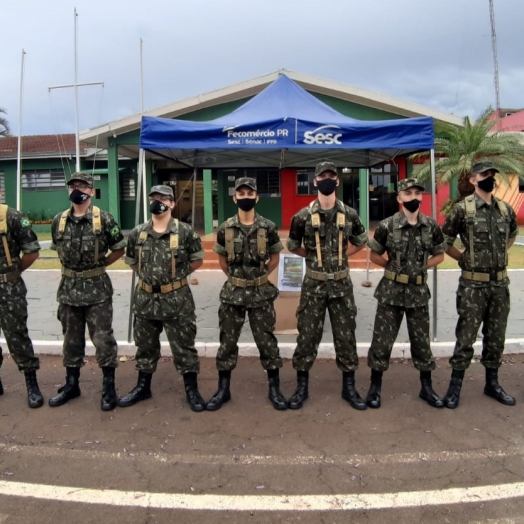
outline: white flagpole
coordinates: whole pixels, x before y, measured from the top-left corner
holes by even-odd
[[[79,124],[78,89],[78,69],[77,65],[78,57],[78,39],[77,35],[78,23],[78,15],[75,6],[74,13],[74,84],[75,106],[75,128],[76,156],[75,171],[78,172],[80,171],[80,157],[79,134]]]
[[[430,149],[430,158],[431,180],[432,187],[431,196],[432,218],[437,221],[437,216],[436,183],[435,149]],[[433,341],[437,342],[437,332],[438,322],[437,307],[438,303],[437,301],[438,287],[437,266],[434,266],[433,271],[433,336]]]
[[[22,142],[22,120],[23,94],[24,74],[25,50],[22,48],[21,68],[20,89],[19,112],[18,140],[17,159],[17,176],[16,180],[17,185],[16,194],[16,209],[20,211],[21,209],[21,177],[22,179],[21,170]]]

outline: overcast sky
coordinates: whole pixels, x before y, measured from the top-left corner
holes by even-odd
[[[105,90],[98,87],[80,87],[80,130],[138,112],[140,108],[139,68],[139,39],[144,41],[145,108],[149,109],[284,68],[358,86],[459,115],[476,116],[489,105],[495,103],[488,0],[77,0],[79,45],[78,56],[79,82],[105,81]],[[0,18],[2,37],[0,56],[0,106],[7,110],[13,134],[18,132],[19,89],[22,47],[26,50],[23,134],[49,134],[74,132],[74,90],[57,90],[48,95],[48,86],[72,83],[74,76],[74,47],[73,2],[69,0],[0,0]],[[502,107],[524,107],[524,0],[495,0],[501,99]]]

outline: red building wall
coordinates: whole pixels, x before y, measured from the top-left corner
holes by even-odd
[[[282,213],[282,229],[289,229],[292,217],[301,209],[306,206],[317,197],[310,195],[305,196],[297,195],[297,190],[296,169],[281,169],[281,191]]]

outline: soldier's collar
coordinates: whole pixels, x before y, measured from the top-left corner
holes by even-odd
[[[243,226],[247,227],[247,225],[242,224],[239,219],[238,213],[229,219],[228,223],[228,227],[238,227]],[[257,224],[260,220],[260,216],[255,210],[255,216],[254,221],[251,227]]]
[[[78,219],[83,219],[92,220],[92,214],[93,204],[90,204],[90,205],[83,216],[79,217],[74,214],[74,207],[72,204],[69,211],[68,217]]]
[[[312,214],[320,211],[321,210],[320,205],[318,198],[313,202],[310,209]],[[335,204],[333,209],[335,209],[338,211],[345,212],[345,207],[343,203],[343,202],[338,199],[336,199]],[[326,211],[330,211],[328,210],[323,210]]]
[[[417,217],[417,225],[420,224],[426,226],[430,225],[429,224],[428,218],[423,214],[419,212],[418,216]],[[409,224],[409,223],[402,209],[399,213],[399,227],[403,227]]]

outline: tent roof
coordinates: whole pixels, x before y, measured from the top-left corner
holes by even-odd
[[[462,119],[451,114],[439,111],[432,108],[370,91],[362,88],[309,75],[284,69],[264,75],[159,107],[145,112],[146,116],[155,116],[167,118],[179,118],[194,111],[211,107],[221,104],[254,96],[280,76],[284,74],[308,91],[340,99],[363,106],[388,112],[404,117],[430,116],[440,121],[462,126]],[[99,147],[107,147],[109,138],[136,130],[140,128],[141,114],[137,113],[132,115],[83,131],[80,138],[94,144],[97,136]]]
[[[325,158],[337,159],[342,163],[353,166],[370,166],[390,159],[402,153],[433,148],[433,118],[425,117],[378,121],[360,121],[343,115],[314,97],[285,75],[281,76],[253,98],[227,115],[207,122],[198,122],[145,116],[142,120],[140,146],[149,152],[192,165],[215,167],[309,166]]]

